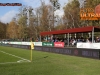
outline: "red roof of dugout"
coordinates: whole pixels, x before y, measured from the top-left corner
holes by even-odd
[[[74,33],[79,33],[92,32],[92,31],[94,27],[94,32],[100,32],[100,27],[93,26],[89,26],[87,27],[75,28],[63,30],[50,31],[45,32],[41,32],[40,35],[48,35],[57,34],[61,34]]]

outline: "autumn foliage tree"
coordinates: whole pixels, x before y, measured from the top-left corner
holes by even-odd
[[[2,39],[6,38],[6,32],[7,24],[0,22],[0,39]]]
[[[18,25],[13,21],[12,21],[8,24],[7,29],[6,36],[11,39],[15,39],[18,38]]]
[[[80,20],[80,5],[79,0],[68,0],[69,2],[63,7],[63,11],[64,11],[63,17],[57,17],[57,13],[55,16],[54,12],[53,7],[54,6],[45,4],[45,2],[41,0],[41,6],[36,8],[32,8],[34,9],[30,12],[30,10],[28,15],[28,10],[23,10],[25,9],[29,9],[29,6],[24,6],[20,7],[19,12],[15,18],[16,18],[16,21],[14,21],[12,20],[9,24],[5,24],[1,22],[0,23],[0,39],[4,38],[8,38],[15,39],[15,38],[22,39],[28,39],[32,38],[36,39],[39,38],[40,34],[40,32],[47,31],[60,30],[74,28],[88,26],[90,25],[95,26],[99,26],[100,24],[100,20],[98,21],[92,21],[84,20],[86,21]],[[99,3],[100,5],[100,0],[84,0],[87,2],[84,4],[84,8],[88,8],[90,7],[94,9]]]
[[[79,9],[80,11],[79,5],[79,1],[77,0],[73,0],[73,1],[68,3],[64,8],[64,13],[63,20],[64,24],[68,27],[66,28],[73,28],[80,27],[80,22]]]

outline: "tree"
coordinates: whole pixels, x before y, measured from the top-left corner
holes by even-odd
[[[80,27],[80,23],[79,10],[80,10],[79,5],[79,1],[78,0],[74,0],[70,2],[64,7],[64,14],[63,21],[64,19],[63,23],[64,21],[68,29],[69,28],[73,28]],[[73,9],[74,9],[74,10],[73,11]]]
[[[52,15],[51,10],[52,12],[52,7],[49,5],[45,5],[44,1],[43,3],[42,1],[40,9],[41,11],[40,12],[41,16],[40,19],[41,25],[40,23],[41,29],[40,31],[51,31],[53,28],[53,24]]]
[[[26,9],[25,11],[23,10],[27,7],[24,6],[22,8],[21,6],[18,16],[18,37],[19,39],[23,39],[27,38],[28,34],[27,33],[27,18]]]
[[[7,24],[0,22],[0,39],[5,39],[6,37],[6,32]]]
[[[18,29],[17,31],[18,27],[17,24],[13,21],[12,21],[8,24],[7,29],[7,30],[6,34],[8,38],[14,39],[18,38]]]
[[[20,18],[18,22],[18,30],[19,38],[22,39],[26,37],[27,37],[27,29],[26,31],[27,27],[27,21],[25,16],[24,16]]]

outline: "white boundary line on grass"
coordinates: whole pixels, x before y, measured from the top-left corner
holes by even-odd
[[[0,63],[1,64],[14,63],[27,62],[32,62],[29,60],[18,56],[5,52],[0,50],[0,52],[4,53],[17,58],[22,59],[16,62],[12,62]]]

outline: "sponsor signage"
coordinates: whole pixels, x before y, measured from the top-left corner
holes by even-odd
[[[54,47],[64,47],[64,42],[54,42]]]
[[[53,42],[52,42],[42,42],[42,46],[52,46],[53,48],[54,44]]]
[[[34,42],[34,45],[37,46],[42,46],[42,42]]]
[[[35,46],[35,50],[43,51],[48,52],[56,53],[68,55],[76,56],[85,57],[89,58],[100,59],[100,49],[89,49],[75,48],[60,48],[56,47],[44,46]],[[28,45],[22,45],[10,44],[6,44],[3,46],[9,46],[19,48],[30,49],[30,46]]]
[[[39,46],[35,46],[35,50],[44,51],[49,52],[62,54],[75,56],[84,57],[96,59],[100,59],[100,49],[89,49],[75,48],[63,48],[53,47]]]
[[[100,5],[98,6],[99,8],[97,8],[97,5],[94,10],[94,8],[81,8],[80,11],[80,19],[83,20],[100,20],[100,12],[97,12],[97,10],[100,9]]]
[[[77,48],[82,48],[95,49],[100,49],[100,43],[77,43]]]
[[[23,45],[31,45],[31,42],[2,42],[5,44],[10,44]],[[35,46],[42,46],[42,42],[33,42]]]

